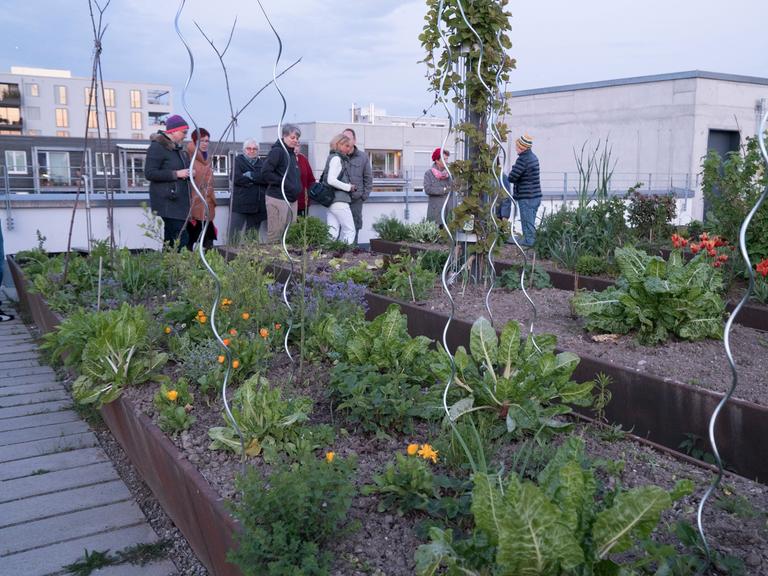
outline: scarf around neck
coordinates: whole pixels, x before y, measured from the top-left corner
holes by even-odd
[[[441,170],[435,165],[433,165],[431,169],[432,172],[435,177],[439,180],[447,179],[449,178],[449,174],[447,170],[448,169],[442,170]]]

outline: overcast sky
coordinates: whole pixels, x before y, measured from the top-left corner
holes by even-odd
[[[760,27],[768,16],[766,0],[647,0],[643,2],[592,0],[511,1],[513,55],[518,69],[512,72],[510,90],[516,90],[697,69],[717,72],[768,77],[768,33]],[[283,40],[282,67],[302,56],[302,62],[278,82],[288,102],[286,121],[347,121],[352,103],[373,104],[393,115],[418,116],[430,102],[419,40],[425,9],[424,0],[261,0]],[[255,0],[187,0],[180,24],[195,56],[195,72],[188,90],[187,105],[192,116],[216,136],[228,122],[229,114],[221,68],[213,51],[194,26],[197,21],[218,46],[224,46],[235,16],[239,20],[226,58],[236,109],[270,78],[279,46]],[[176,112],[183,114],[181,96],[190,62],[172,24],[180,2],[172,0],[112,0],[104,15],[108,26],[103,45],[102,66],[104,79],[172,83]],[[70,69],[75,76],[90,76],[93,41],[87,0],[2,0],[0,70],[7,73],[11,65]],[[278,123],[282,102],[271,87],[242,115],[237,137],[260,136],[260,126]]]

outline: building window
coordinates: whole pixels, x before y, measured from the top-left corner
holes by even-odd
[[[17,84],[5,83],[0,83],[0,102],[14,100],[19,101],[20,95],[19,88]]]
[[[226,175],[229,173],[228,166],[228,155],[213,155],[211,158],[211,163],[214,171],[214,175]]]
[[[27,174],[28,172],[27,166],[26,151],[5,150],[5,166],[9,175],[17,174]]]
[[[142,112],[131,112],[131,130],[142,130]]]
[[[70,168],[70,163],[69,152],[63,151],[40,151],[38,154],[39,178],[42,186],[72,186],[73,180]]]
[[[149,125],[154,126],[164,126],[167,118],[170,115],[166,112],[148,112],[149,120]]]
[[[115,90],[111,88],[104,88],[104,96],[105,106],[110,107],[115,107]]]
[[[131,89],[130,92],[130,104],[131,108],[141,108],[141,91],[137,89]]]
[[[55,112],[56,116],[56,126],[60,128],[64,128],[69,126],[68,115],[68,110],[64,108],[57,108]]]
[[[170,106],[170,90],[162,90],[156,89],[154,90],[147,90],[147,103],[153,105]]]
[[[402,152],[398,150],[366,150],[371,160],[372,169],[374,178],[397,179],[402,178],[401,164]]]
[[[39,85],[35,83],[30,83],[32,84],[27,84],[28,95],[34,97],[39,97]]]
[[[132,133],[131,136],[131,138],[136,140],[140,140],[144,139],[144,137],[143,133]]]
[[[86,107],[94,107],[96,103],[94,97],[93,91],[90,87],[86,87],[85,90],[85,103]]]
[[[116,129],[116,111],[112,110],[107,110],[106,113],[107,123],[107,127],[110,129]]]
[[[96,166],[96,175],[103,175],[105,172],[105,165],[109,176],[110,175],[114,175],[114,157],[113,153],[102,153],[100,152],[95,154]]]
[[[67,96],[67,86],[56,85],[58,86],[54,86],[55,100],[56,104],[63,105],[68,105]]]
[[[27,129],[25,133],[30,136],[40,136],[41,134],[41,130],[37,129]],[[10,133],[12,132],[7,132]]]
[[[21,119],[20,108],[12,107],[0,107],[0,128],[4,125],[18,125]]]
[[[68,137],[70,136],[70,132],[65,130],[60,130],[56,131],[56,136],[59,137]]]
[[[95,110],[90,110],[88,113],[88,118],[87,127],[91,129],[99,128],[98,127],[98,118],[97,114]]]

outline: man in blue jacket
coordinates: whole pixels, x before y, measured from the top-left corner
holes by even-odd
[[[535,242],[535,225],[537,212],[540,205],[542,196],[540,180],[540,169],[538,157],[531,150],[533,143],[532,138],[527,134],[518,138],[515,143],[518,157],[508,176],[508,180],[513,186],[513,197],[519,206],[521,223],[523,232],[523,240],[520,244],[531,248]]]

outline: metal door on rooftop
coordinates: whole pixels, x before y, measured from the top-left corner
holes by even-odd
[[[709,132],[707,148],[707,154],[714,149],[724,160],[730,152],[738,152],[740,144],[740,134],[738,131],[724,130],[717,130],[711,129]],[[704,201],[704,220],[706,220],[709,209],[709,203],[705,196]]]

